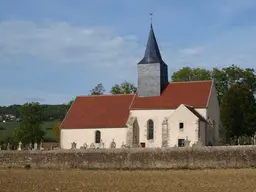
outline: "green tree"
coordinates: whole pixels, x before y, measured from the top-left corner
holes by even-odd
[[[56,119],[53,123],[53,126],[52,133],[56,138],[56,139],[59,143],[60,137],[60,129],[61,121],[57,120]]]
[[[69,102],[66,106],[66,113],[67,113],[74,101],[74,99],[70,101]]]
[[[105,90],[105,89],[102,83],[100,83],[97,85],[90,91],[91,95],[100,95],[104,94]]]
[[[235,82],[241,78],[245,80],[243,81],[248,85],[250,89],[254,92],[256,91],[256,75],[254,69],[250,68],[244,68],[246,69],[239,68],[239,67],[235,65],[231,65],[230,67],[224,68],[223,69],[225,72],[227,76],[229,84],[230,85]]]
[[[174,82],[185,81],[189,81],[206,80],[210,80],[211,78],[211,71],[209,70],[204,69],[200,68],[196,68],[184,67],[183,68],[172,74],[171,79]]]
[[[137,89],[134,85],[135,84],[130,83],[126,81],[124,81],[124,82],[120,84],[121,85],[116,84],[112,87],[110,92],[113,94],[129,94],[136,93]]]
[[[226,72],[223,69],[213,68],[212,73],[212,77],[214,80],[215,85],[218,97],[219,103],[221,104],[223,96],[228,89],[229,85],[229,84]]]
[[[42,128],[43,121],[43,117],[42,108],[39,103],[31,102],[33,103],[26,103],[21,107],[20,112],[21,116],[21,120],[19,128],[16,129],[14,135],[15,135],[15,139],[16,141],[20,141],[24,144],[27,144],[31,142],[34,143],[34,142],[42,140],[45,133]]]
[[[231,65],[231,66],[220,69],[216,68],[209,70],[201,68],[195,68],[185,67],[173,73],[171,78],[173,82],[184,81],[188,81],[207,80],[214,79],[217,92],[219,101],[220,105],[221,104],[223,96],[228,89],[230,85],[231,85],[241,78],[245,80],[244,81],[255,94],[256,88],[256,75],[254,69],[248,68],[243,69],[235,65]]]
[[[253,92],[255,92],[256,90],[256,75],[254,69],[250,68],[247,68],[243,69],[235,65],[231,65],[231,66],[224,68],[220,69],[214,68],[212,72],[212,78],[214,78],[215,82],[215,84],[219,100],[220,104],[222,101],[223,96],[228,89],[228,87],[235,83],[236,83],[237,80],[242,79],[244,80],[244,83],[246,83],[252,91]]]
[[[256,102],[253,93],[249,87],[246,83],[242,82],[243,83],[236,83],[230,86],[230,87],[224,95],[221,107],[221,120],[226,131],[226,139],[228,139],[245,135],[250,136],[255,133],[256,129],[256,121],[255,123],[256,115]]]

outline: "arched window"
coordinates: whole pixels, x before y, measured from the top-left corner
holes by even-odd
[[[95,143],[100,143],[101,139],[101,132],[97,130],[95,133]]]
[[[147,138],[148,140],[152,140],[154,137],[154,124],[153,120],[149,119],[151,120],[148,120],[147,125]]]

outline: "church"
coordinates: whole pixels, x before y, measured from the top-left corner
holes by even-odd
[[[151,23],[148,40],[144,56],[141,61],[137,64],[138,77],[137,94],[117,95],[103,95],[77,96],[60,126],[60,147],[64,149],[70,149],[72,144],[75,143],[77,148],[85,146],[99,148],[110,148],[114,142],[116,148],[127,147],[143,147],[147,148],[176,147],[184,147],[185,141],[189,141],[189,146],[200,143],[200,145],[217,145],[219,140],[220,112],[214,80],[202,81],[180,82],[169,82],[168,77],[168,66],[162,59],[153,28]]]

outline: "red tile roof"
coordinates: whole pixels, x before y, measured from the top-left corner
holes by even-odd
[[[210,81],[199,81],[183,82],[179,82],[169,83],[169,84],[160,96],[144,97],[136,97],[132,104],[131,109],[175,109],[181,104],[192,106],[197,108],[201,108],[206,107],[208,100],[212,83],[212,81],[208,80]]]
[[[195,108],[205,108],[207,105],[209,95],[211,89],[212,81],[196,81],[192,82],[184,82],[170,83],[163,92],[161,96],[147,97],[139,97],[133,94],[127,95],[111,95],[89,96],[78,96],[72,105],[61,125],[61,129],[80,128],[103,128],[126,127],[126,122],[128,118],[129,114],[129,110],[144,109],[175,109],[181,104],[192,106]]]
[[[78,96],[73,103],[62,123],[61,126],[62,129],[69,128],[105,128],[120,127],[124,127],[129,115],[129,107],[133,99],[134,95],[103,95],[99,96]]]

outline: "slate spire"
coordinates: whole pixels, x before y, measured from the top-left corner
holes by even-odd
[[[152,24],[152,22],[150,26],[150,31],[146,48],[145,52],[144,57],[138,64],[144,64],[157,63],[161,63],[162,61],[162,59],[157,42],[155,36]]]

